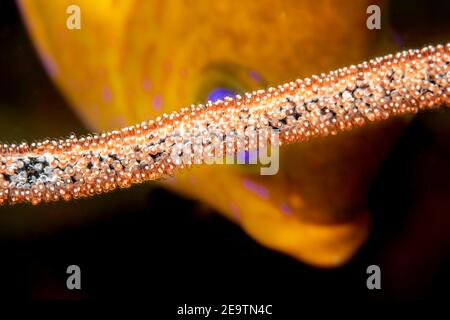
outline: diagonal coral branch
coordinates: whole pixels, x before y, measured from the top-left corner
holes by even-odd
[[[119,130],[80,138],[72,136],[64,140],[48,140],[31,144],[2,145],[0,156],[0,204],[28,202],[35,204],[42,202],[84,197],[145,181],[163,178],[180,169],[207,162],[213,158],[226,154],[233,155],[241,149],[254,150],[265,148],[267,144],[276,142],[285,143],[301,142],[313,137],[324,136],[363,125],[368,121],[386,120],[391,116],[407,113],[415,113],[421,109],[450,105],[450,92],[449,81],[450,44],[406,51],[378,58],[353,66],[271,88],[204,105],[192,106],[154,120]],[[238,137],[245,134],[246,139],[229,140],[228,137]],[[262,139],[262,132],[269,132],[267,141]],[[198,146],[202,147],[201,155],[196,154]],[[193,152],[186,154],[186,146]],[[201,139],[200,144],[191,143]]]

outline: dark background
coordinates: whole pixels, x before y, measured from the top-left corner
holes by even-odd
[[[442,109],[435,112],[422,113],[412,121],[387,161],[383,165],[370,193],[369,202],[373,218],[373,227],[370,238],[350,262],[339,268],[327,270],[314,268],[258,245],[237,226],[200,204],[160,189],[141,186],[124,191],[112,200],[107,197],[67,204],[61,203],[32,207],[4,208],[0,209],[0,295],[7,299],[71,299],[95,301],[105,299],[145,299],[152,308],[162,309],[169,319],[176,306],[185,304],[269,303],[277,313],[289,310],[301,314],[301,307],[315,302],[324,305],[338,301],[350,305],[357,302],[448,301],[450,281],[450,112]],[[45,73],[28,38],[14,2],[0,1],[0,131],[2,139],[11,143],[15,139],[36,139],[45,136],[66,136],[70,131],[85,132],[81,124]],[[449,6],[444,2],[416,1],[402,12],[401,4],[393,5],[392,14],[397,16],[396,31],[402,36],[406,46],[416,41],[412,31],[432,34],[450,19]],[[370,292],[366,287],[366,267],[372,264],[381,265],[383,290]],[[72,264],[80,265],[82,272],[82,290],[78,292],[66,290],[66,267]],[[55,213],[49,218],[45,213],[47,209]],[[84,219],[74,219],[73,215],[81,215]],[[113,208],[108,201],[115,201]]]

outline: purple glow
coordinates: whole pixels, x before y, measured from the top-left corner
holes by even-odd
[[[111,102],[112,98],[112,94],[110,90],[107,86],[104,86],[103,89],[103,97],[104,101],[108,103]]]
[[[153,107],[156,111],[160,111],[162,107],[163,100],[161,96],[159,95],[157,95],[153,97]]]
[[[280,207],[281,211],[286,214],[290,216],[292,215],[292,212],[289,206],[285,203],[283,203]]]
[[[251,78],[258,83],[262,83],[262,78],[256,71],[252,70],[251,72],[250,70],[250,74],[249,72]]]
[[[227,88],[223,88],[219,87],[210,91],[207,97],[207,101],[211,101],[213,102],[218,100],[222,100],[226,97],[232,97],[236,95],[237,94],[233,91]]]
[[[269,194],[268,190],[264,187],[260,185],[257,184],[251,180],[244,177],[243,182],[244,187],[252,191],[264,199],[268,199],[269,198]]]
[[[41,54],[41,59],[44,67],[46,71],[51,77],[55,77],[57,73],[57,69],[56,65],[52,59],[46,54]]]
[[[231,212],[236,219],[239,220],[240,220],[241,216],[240,218],[240,213],[238,208],[234,203],[230,203],[230,208]]]
[[[395,29],[391,28],[390,29],[390,33],[394,40],[398,45],[402,47],[404,46],[404,42],[402,37],[400,35]]]
[[[257,160],[258,152],[254,150],[252,151],[243,151],[238,153],[237,155],[238,163],[252,164],[256,164],[257,162]]]
[[[143,81],[143,85],[144,91],[148,92],[151,88],[151,84],[149,80],[147,79],[146,79]]]

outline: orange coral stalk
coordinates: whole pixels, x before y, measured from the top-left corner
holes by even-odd
[[[449,80],[450,44],[407,51],[378,58],[353,66],[271,88],[204,105],[192,106],[148,122],[114,131],[80,138],[72,136],[64,140],[48,140],[30,144],[2,145],[0,157],[0,204],[30,202],[34,204],[46,201],[84,197],[149,180],[155,180],[171,175],[176,171],[224,154],[234,154],[241,148],[252,150],[267,147],[260,134],[265,130],[270,132],[268,140],[274,142],[275,137],[282,143],[300,142],[313,137],[329,135],[363,125],[368,121],[385,120],[391,116],[407,113],[414,113],[421,109],[450,104],[450,93]],[[192,151],[196,151],[195,145],[189,145],[193,138],[201,138],[202,153],[199,158],[189,153],[186,161],[179,161],[186,149],[179,146],[187,146]],[[256,143],[247,140],[231,142],[224,137],[237,136],[242,133],[258,138]]]

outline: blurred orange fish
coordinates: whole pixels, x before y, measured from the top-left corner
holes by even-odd
[[[373,1],[288,0],[284,1],[198,1],[76,0],[20,0],[19,4],[30,33],[49,74],[71,103],[88,128],[97,132],[140,122],[194,103],[200,103],[217,94],[246,92],[360,62],[370,57],[394,49],[388,44],[380,47],[382,32],[366,29],[367,8]],[[325,138],[299,145],[291,145],[281,150],[280,173],[275,176],[259,176],[252,166],[205,166],[180,175],[164,183],[165,187],[208,204],[241,226],[249,235],[262,244],[313,265],[324,267],[337,266],[347,261],[366,239],[370,225],[366,201],[367,191],[380,163],[386,156],[407,119],[400,118],[375,126],[371,126],[338,136]],[[66,29],[67,6],[77,4],[81,11],[81,30]],[[384,2],[378,1],[384,13],[388,11]]]

